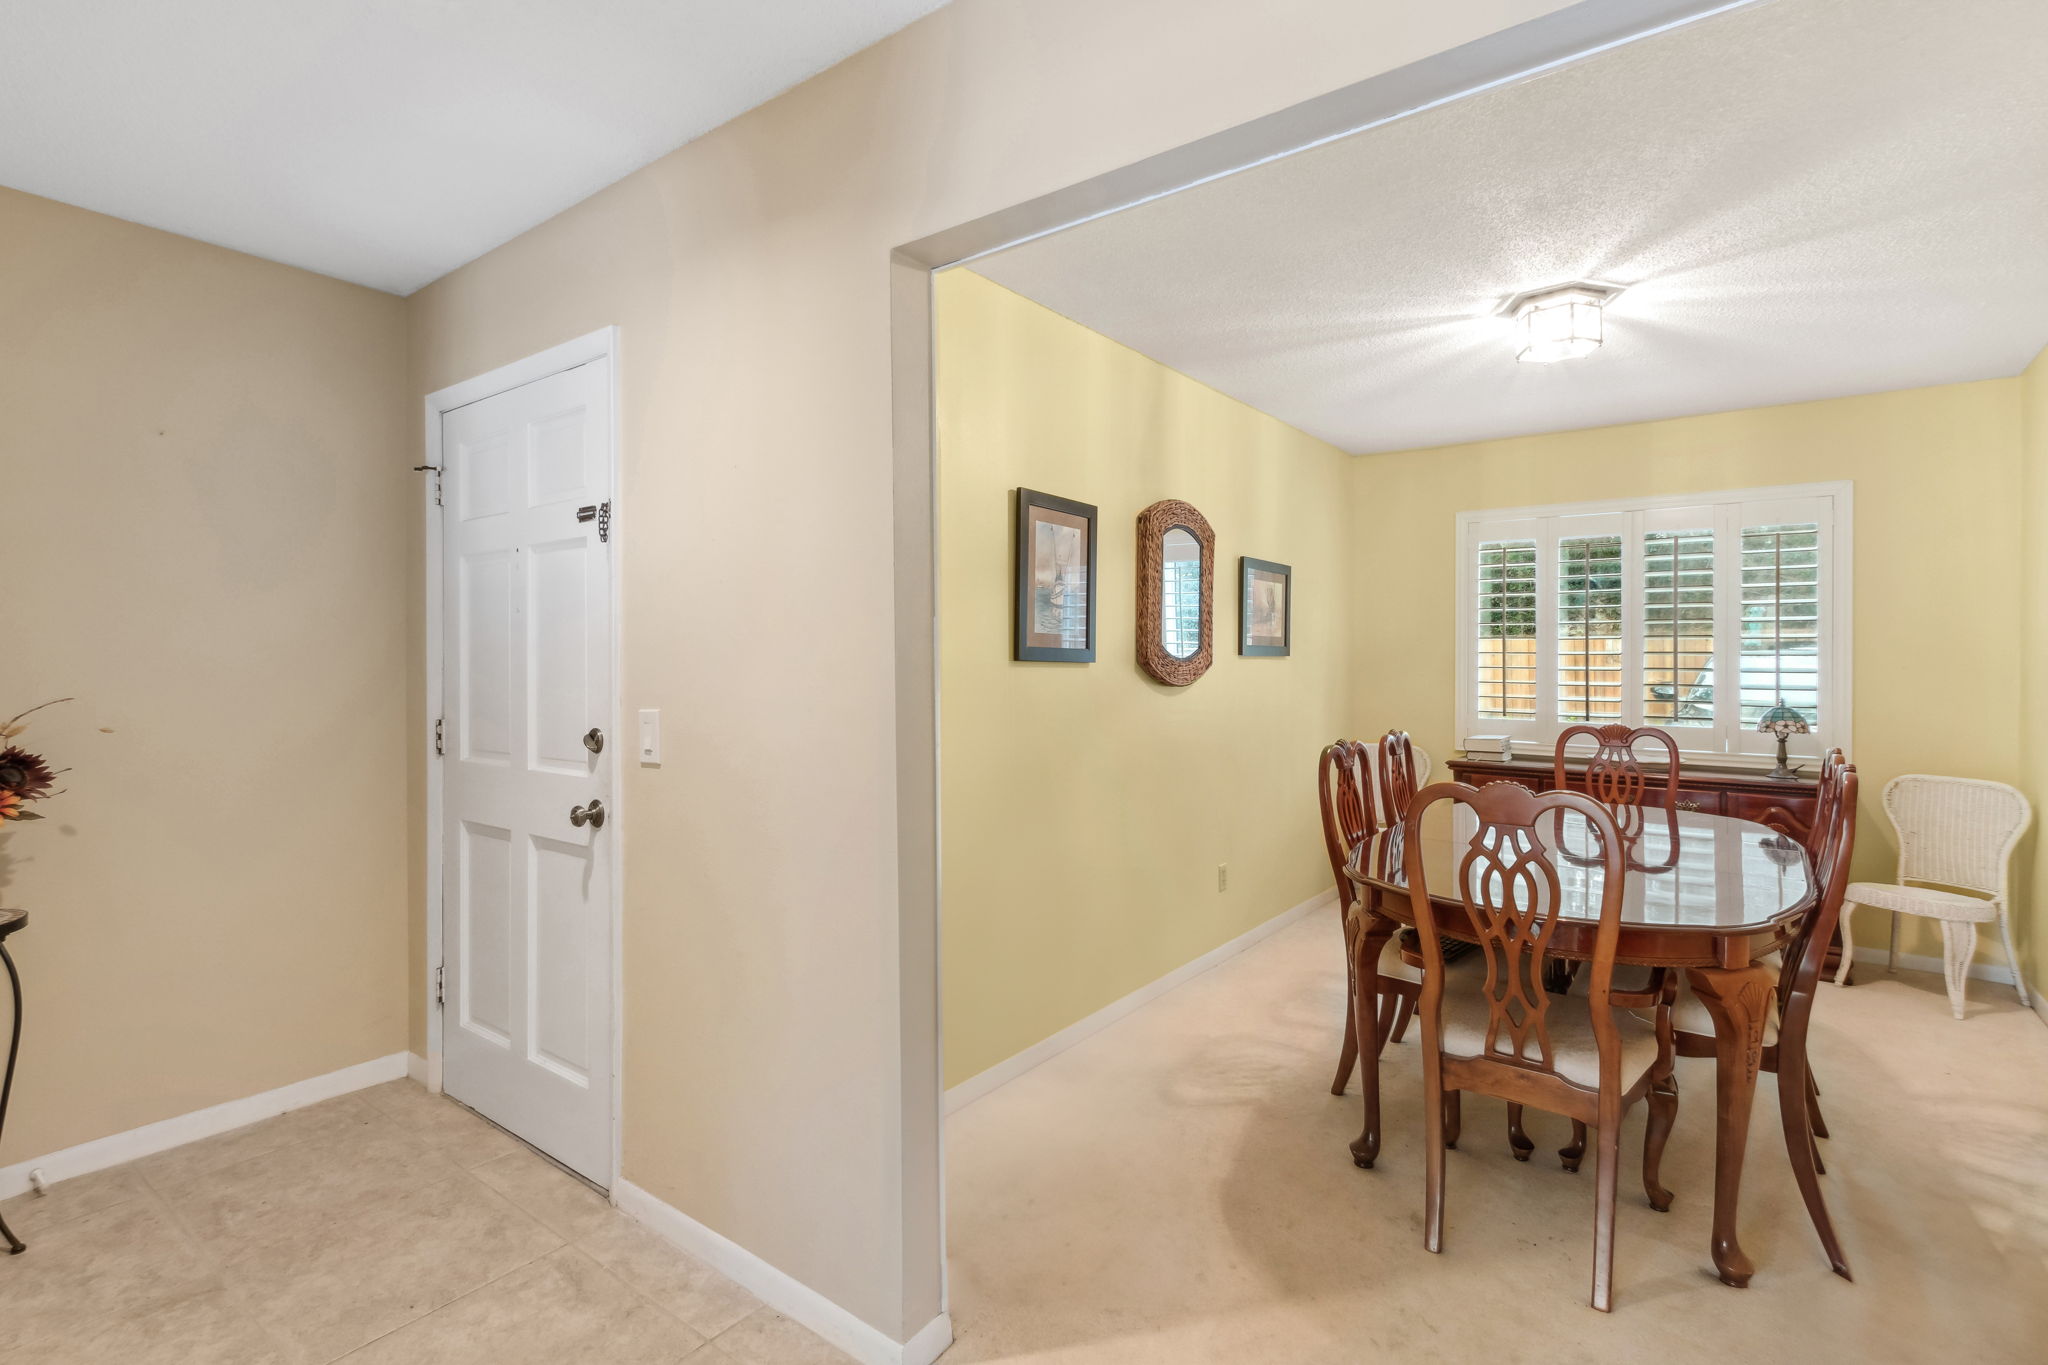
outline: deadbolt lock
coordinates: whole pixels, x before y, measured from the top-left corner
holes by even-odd
[[[582,737],[582,742],[588,751],[594,754],[602,753],[605,741],[601,728],[593,727]]]

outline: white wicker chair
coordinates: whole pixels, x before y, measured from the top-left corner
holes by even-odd
[[[1904,912],[1940,921],[1944,939],[1944,975],[1954,1017],[1964,1018],[1965,984],[1974,954],[1978,924],[1997,919],[2021,1004],[2029,1004],[2025,982],[2018,969],[2010,927],[2008,882],[2011,853],[2031,822],[2031,806],[2023,793],[2008,785],[1991,781],[1909,774],[1889,781],[1882,794],[1886,813],[1898,835],[1897,884],[1851,883],[1846,890],[1840,920],[1842,956],[1834,984],[1845,985],[1853,951],[1850,916],[1858,905],[1891,912],[1891,949],[1887,969],[1897,968],[1897,915]],[[1926,882],[1978,894],[1934,889]]]

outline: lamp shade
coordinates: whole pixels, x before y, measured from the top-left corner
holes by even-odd
[[[1775,735],[1781,740],[1793,735],[1810,733],[1809,723],[1800,712],[1784,703],[1782,699],[1762,715],[1757,727],[1758,732]]]

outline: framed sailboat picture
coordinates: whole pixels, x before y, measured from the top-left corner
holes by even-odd
[[[1021,661],[1094,662],[1096,640],[1096,507],[1020,487],[1016,492],[1014,659]]]

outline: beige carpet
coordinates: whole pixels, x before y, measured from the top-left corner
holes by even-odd
[[[0,1206],[30,1249],[0,1260],[0,1365],[319,1365],[344,1358],[352,1365],[847,1365],[845,1355],[610,1207],[602,1197],[471,1112],[400,1080],[51,1187]]]
[[[1710,1263],[1713,1063],[1680,1060],[1681,1111],[1663,1171],[1678,1200],[1669,1214],[1651,1212],[1640,1195],[1641,1107],[1628,1119],[1618,1228],[1616,1313],[1589,1308],[1593,1174],[1564,1174],[1554,1156],[1567,1124],[1531,1113],[1539,1151],[1527,1166],[1509,1158],[1500,1103],[1468,1096],[1460,1149],[1449,1154],[1445,1254],[1421,1249],[1420,1077],[1414,1040],[1387,1051],[1383,1153],[1374,1171],[1355,1169],[1345,1148],[1361,1119],[1356,1081],[1342,1100],[1327,1094],[1343,1012],[1340,938],[1333,911],[1293,926],[952,1116],[948,1136],[953,1361],[1173,1362],[1527,1361],[2048,1362],[2048,1025],[2018,1006],[2012,989],[1974,980],[1968,1020],[1950,1019],[1937,976],[1859,967],[1864,984],[1820,996],[1812,1046],[1833,1138],[1820,1144],[1830,1173],[1822,1179],[1857,1280],[1834,1277],[1811,1230],[1785,1160],[1774,1088],[1760,1091],[1749,1151],[1741,1237],[1758,1270],[1747,1291],[1718,1284]]]

